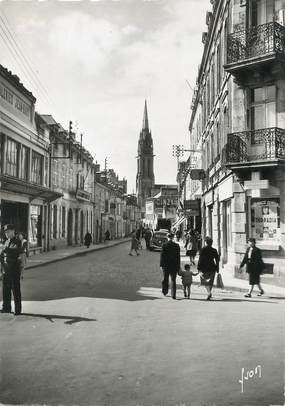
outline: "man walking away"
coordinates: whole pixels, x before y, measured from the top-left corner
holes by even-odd
[[[152,237],[152,233],[149,227],[147,227],[147,229],[145,231],[144,236],[146,244],[146,249],[150,250],[150,242]]]
[[[174,233],[168,233],[168,241],[163,245],[160,258],[160,266],[163,272],[162,293],[166,296],[168,292],[169,288],[169,277],[171,277],[171,295],[173,299],[176,299],[176,278],[178,273],[180,269],[180,248],[178,244],[173,241],[174,237]]]
[[[15,315],[20,315],[22,310],[21,305],[21,300],[20,277],[21,277],[20,262],[19,258],[22,251],[21,244],[20,240],[16,238],[15,233],[15,228],[12,224],[8,224],[4,226],[4,231],[7,238],[3,249],[0,254],[0,261],[2,266],[4,270],[2,286],[3,290],[3,300],[2,313],[11,313],[11,292],[13,292],[14,301],[15,307]]]
[[[256,247],[256,240],[253,238],[249,238],[248,243],[248,248],[245,254],[241,264],[240,269],[246,264],[246,271],[249,275],[249,281],[250,287],[249,292],[244,297],[251,297],[252,292],[254,288],[254,285],[258,285],[260,292],[258,296],[264,295],[264,291],[261,286],[260,281],[260,275],[265,267],[262,257],[260,249]]]
[[[219,274],[219,255],[216,249],[215,250],[212,246],[213,241],[211,237],[206,237],[205,241],[207,245],[201,249],[200,255],[198,263],[197,269],[201,274],[201,285],[205,286],[208,294],[207,300],[210,300],[212,296],[212,290],[216,271]]]

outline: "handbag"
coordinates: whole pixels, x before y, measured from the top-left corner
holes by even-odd
[[[216,283],[216,287],[222,289],[224,289],[224,285],[221,274],[219,273],[217,274]]]

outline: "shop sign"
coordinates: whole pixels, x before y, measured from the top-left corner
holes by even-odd
[[[199,210],[200,204],[199,200],[184,200],[184,209],[187,210]]]
[[[152,216],[154,213],[154,205],[153,201],[147,201],[145,205],[146,211],[145,209],[146,215],[147,216]]]
[[[90,193],[83,190],[79,190],[79,188],[76,193],[76,199],[80,200],[89,201],[90,201],[91,195]]]
[[[267,242],[275,242],[275,243],[280,241],[280,202],[279,198],[266,199],[268,200],[260,199],[252,199],[251,204],[251,223],[252,237],[256,238],[256,240]]]
[[[205,175],[205,171],[202,169],[192,169],[190,172],[190,178],[193,180],[201,180],[205,178],[206,177]]]
[[[191,209],[190,210],[186,210],[185,213],[185,215],[190,216],[198,216],[200,215],[200,211],[199,210],[195,210]]]
[[[244,188],[245,190],[250,189],[252,190],[267,189],[269,188],[269,180],[253,180],[249,181],[245,181],[244,184]]]

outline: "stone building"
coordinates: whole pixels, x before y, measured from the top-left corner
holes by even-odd
[[[285,49],[285,2],[281,0],[254,0],[248,1],[221,0],[212,2],[212,10],[207,13],[206,18],[208,29],[202,36],[204,50],[198,73],[197,83],[193,97],[189,130],[192,147],[198,152],[191,153],[190,160],[200,170],[199,183],[191,178],[192,170],[186,171],[184,186],[188,197],[194,199],[201,194],[202,229],[204,237],[211,234],[220,253],[223,266],[231,271],[236,269],[245,251],[248,237],[254,237],[262,251],[266,267],[265,278],[284,284],[285,280],[285,93],[284,63]]]
[[[59,193],[63,196],[54,201],[49,207],[48,217],[49,241],[48,249],[54,249],[68,245],[70,246],[83,244],[85,235],[88,230],[94,238],[96,233],[94,229],[94,183],[95,169],[92,156],[76,139],[73,133],[64,129],[51,115],[37,115],[37,121],[38,131],[47,136],[50,143],[50,189],[55,192]]]
[[[49,188],[49,139],[46,133],[37,132],[35,108],[36,98],[23,86],[18,77],[0,65],[0,205],[0,231],[4,224],[11,223],[15,225],[17,231],[23,231],[27,236],[30,254],[47,249],[48,239],[48,232],[47,225],[49,205],[62,194]]]
[[[101,242],[104,238],[105,233],[108,229],[111,239],[115,239],[124,237],[129,234],[127,233],[128,228],[127,224],[130,219],[127,215],[127,200],[126,196],[127,192],[127,183],[126,179],[120,180],[114,170],[112,169],[101,171],[99,166],[97,166],[95,181],[95,210],[96,234],[96,241]]]

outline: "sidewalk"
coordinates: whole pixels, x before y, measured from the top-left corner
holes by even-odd
[[[124,238],[117,240],[112,240],[105,243],[95,244],[97,245],[91,245],[89,249],[84,246],[68,247],[43,253],[32,256],[27,259],[27,264],[25,269],[30,269],[57,262],[67,259],[82,255],[83,254],[101,250],[113,247],[124,243],[130,241],[130,238]]]
[[[220,267],[220,273],[222,277],[225,288],[224,291],[227,292],[231,291],[248,292],[249,288],[249,284],[247,280],[239,279],[234,277],[233,273]],[[261,283],[264,288],[265,296],[272,296],[285,297],[285,288],[267,283],[263,281],[261,275]],[[185,256],[186,251],[182,243],[180,243],[181,255],[181,263],[183,268],[186,262],[189,263],[189,258]],[[193,278],[193,285],[199,285],[198,276]],[[253,296],[257,294],[256,286],[253,293]],[[197,265],[198,260],[197,256],[195,261]],[[221,293],[224,290],[218,289]]]

